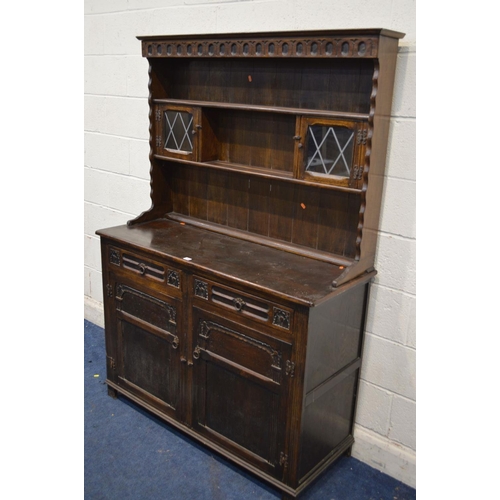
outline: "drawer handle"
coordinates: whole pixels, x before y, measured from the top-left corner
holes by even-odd
[[[144,275],[146,271],[146,265],[142,263],[140,264],[139,265],[139,271],[141,275]]]
[[[244,300],[240,298],[237,298],[233,299],[233,304],[237,311],[241,311],[246,304]]]
[[[196,346],[196,347],[193,353],[193,358],[197,360],[198,358],[199,360],[200,354],[200,350],[201,350],[199,346]]]
[[[177,349],[179,346],[179,338],[176,336],[175,336],[172,342],[172,347],[173,349]]]

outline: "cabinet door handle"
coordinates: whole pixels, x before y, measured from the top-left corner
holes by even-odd
[[[179,346],[179,340],[178,336],[175,336],[172,342],[172,347],[173,349],[177,349]]]
[[[193,358],[195,359],[199,359],[200,355],[200,352],[201,350],[199,346],[196,346],[196,347],[193,353]]]

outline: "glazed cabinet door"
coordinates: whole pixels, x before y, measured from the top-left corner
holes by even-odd
[[[290,378],[287,368],[290,364],[291,344],[270,337],[201,309],[193,308],[194,348],[193,357],[194,367],[194,415],[193,424],[196,430],[235,455],[244,459],[261,470],[283,480],[286,464],[285,436],[287,417],[286,409]]]
[[[313,182],[330,184],[358,189],[362,188],[368,131],[368,126],[367,122],[307,117],[302,117],[299,121],[299,134],[296,139],[302,142],[297,142],[297,174],[299,178]]]
[[[180,358],[179,354],[181,322],[181,311],[180,302],[175,299],[159,295],[153,295],[128,282],[111,280],[113,308],[116,327],[114,357],[111,364],[115,372],[112,377],[117,385],[170,416],[178,418],[178,408],[180,400]]]
[[[155,121],[156,127],[155,150],[156,154],[164,157],[196,161],[199,161],[199,140],[201,125],[201,109],[197,107],[173,105],[155,102]]]

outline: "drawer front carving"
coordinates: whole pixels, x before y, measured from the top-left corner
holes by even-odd
[[[110,269],[115,273],[128,277],[137,282],[144,280],[148,281],[148,286],[152,286],[156,290],[180,298],[182,294],[182,272],[172,267],[165,263],[159,262],[152,258],[134,253],[126,249],[122,249],[110,246],[108,250],[108,258],[110,265]]]
[[[214,283],[201,278],[195,278],[194,283],[194,292],[195,298],[200,298],[212,304],[229,310],[239,315],[244,316],[285,332],[292,332],[293,310],[288,308],[234,289]]]

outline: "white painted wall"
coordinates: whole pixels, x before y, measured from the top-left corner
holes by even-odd
[[[386,28],[404,32],[406,36],[400,41],[381,226],[376,264],[379,273],[372,288],[353,456],[410,485],[416,486],[416,238],[416,168],[416,44],[414,0],[353,0],[340,2],[335,0],[316,0],[312,2],[288,0],[85,0],[85,223],[84,230],[85,318],[102,326],[102,292],[99,241],[95,234],[96,229],[124,223],[150,207],[147,84],[147,61],[141,57],[138,35],[360,28]]]

